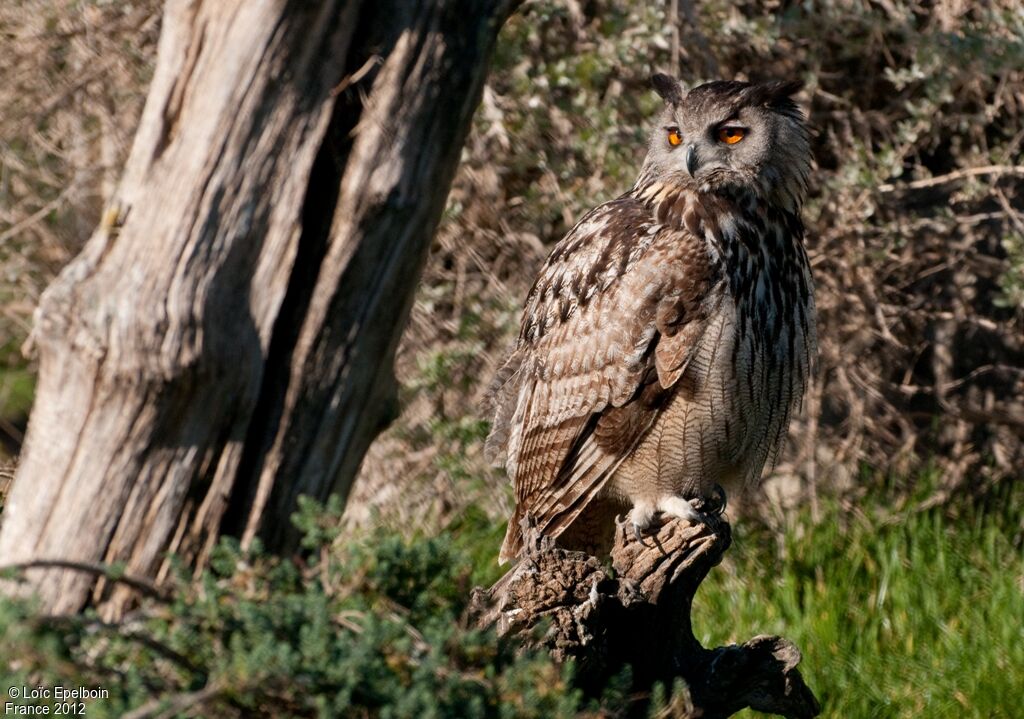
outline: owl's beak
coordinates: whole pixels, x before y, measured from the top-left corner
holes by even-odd
[[[687,146],[685,154],[685,164],[688,174],[693,177],[698,167],[698,160],[695,146],[691,144]]]

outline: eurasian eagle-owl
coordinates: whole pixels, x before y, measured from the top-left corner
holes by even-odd
[[[503,460],[514,486],[517,504],[500,554],[503,562],[521,553],[523,517],[542,535],[574,548],[608,547],[618,513],[628,510],[637,532],[648,526],[657,511],[696,521],[703,519],[691,500],[711,497],[719,484],[731,492],[758,480],[768,457],[775,454],[787,430],[790,414],[802,397],[816,352],[813,292],[800,215],[810,168],[808,132],[792,95],[802,86],[797,82],[710,82],[686,91],[674,78],[657,74],[651,81],[665,102],[638,179],[629,192],[588,212],[550,254],[526,301],[518,343],[491,385],[494,419],[487,447],[492,458]]]

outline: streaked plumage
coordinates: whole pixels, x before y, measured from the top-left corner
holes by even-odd
[[[711,496],[717,483],[731,490],[755,481],[786,433],[790,413],[803,394],[815,352],[813,296],[799,213],[809,167],[807,138],[799,111],[789,97],[798,87],[790,84],[709,83],[684,94],[674,80],[659,75],[654,83],[667,102],[660,127],[652,133],[651,148],[636,185],[624,195],[589,212],[553,250],[528,297],[517,346],[495,378],[492,393],[495,415],[487,450],[504,463],[515,488],[517,504],[501,554],[505,561],[521,551],[520,521],[527,515],[541,533],[573,546],[600,546],[613,529],[612,517],[632,507],[635,522],[643,527],[656,509],[687,514],[681,499]],[[741,149],[707,143],[728,122],[737,123],[757,142]],[[667,142],[665,130],[677,131],[686,143]]]

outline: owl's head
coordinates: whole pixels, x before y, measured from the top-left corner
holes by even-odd
[[[652,133],[642,178],[668,180],[691,186],[700,192],[716,192],[746,188],[768,202],[795,211],[804,200],[810,166],[809,138],[802,113],[792,97],[803,86],[800,81],[756,83],[717,81],[703,84],[686,91],[676,79],[659,73],[652,78],[653,87],[665,101],[665,107]]]

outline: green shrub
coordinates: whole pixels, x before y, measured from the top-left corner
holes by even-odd
[[[490,632],[471,629],[462,619],[476,570],[468,549],[473,540],[494,535],[489,526],[470,539],[457,532],[412,541],[379,531],[337,552],[326,551],[332,538],[323,528],[338,524],[337,513],[318,512],[307,502],[297,522],[307,529],[306,546],[315,549],[309,562],[271,558],[258,550],[243,553],[231,540],[220,543],[205,573],[195,583],[182,576],[173,581],[169,601],[148,601],[136,615],[117,625],[102,624],[94,615],[51,622],[34,616],[30,601],[0,601],[1,692],[12,686],[77,685],[108,688],[110,698],[89,702],[88,716],[113,717],[148,703],[183,707],[179,713],[206,716],[575,717],[582,699],[571,686],[571,667],[558,668],[544,655],[519,651]]]

